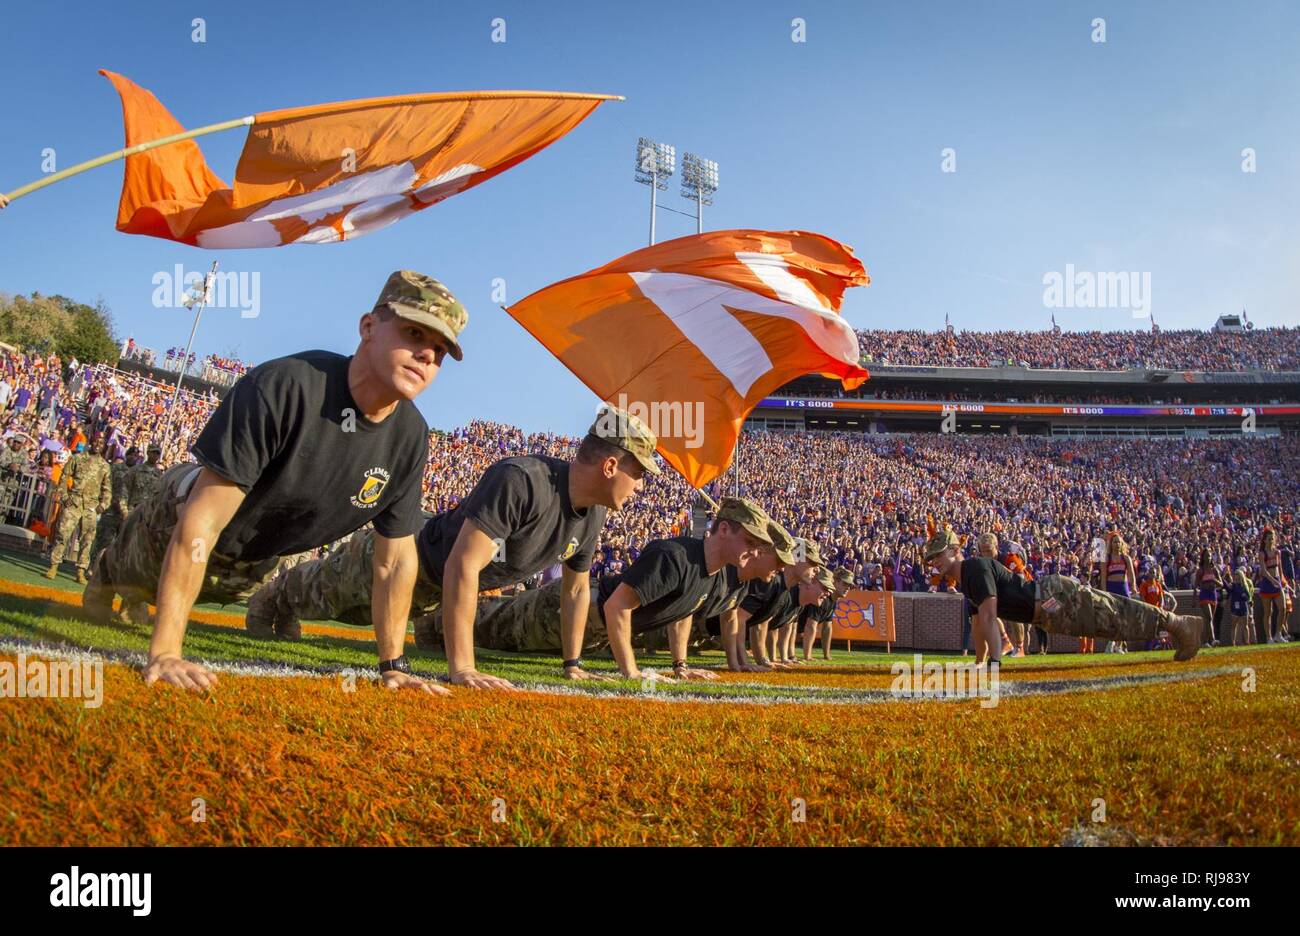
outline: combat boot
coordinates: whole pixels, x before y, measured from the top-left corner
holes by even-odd
[[[58,565],[52,563],[46,572],[43,573],[45,578],[52,580],[56,579],[58,572]]]
[[[96,621],[107,622],[111,619],[113,612],[112,606],[114,597],[114,591],[106,573],[104,559],[104,551],[102,550],[91,564],[89,580],[81,570],[79,570],[80,580],[85,583],[82,598],[82,609]]]
[[[274,618],[274,602],[268,599],[265,589],[261,589],[250,598],[245,619],[245,629],[249,636],[261,639],[271,639],[275,637]]]
[[[440,615],[442,611],[438,610],[421,616],[415,619],[413,623],[414,637],[417,648],[425,650],[443,650],[443,642],[440,635],[436,630],[434,625],[436,616]]]
[[[1200,615],[1178,615],[1169,623],[1165,627],[1175,648],[1174,661],[1182,662],[1190,660],[1196,655],[1201,646],[1201,634],[1204,622]]]
[[[78,567],[76,571],[76,582],[83,586],[88,584],[88,580],[85,569]]]
[[[270,589],[264,588],[254,594],[249,601],[245,621],[246,630],[249,635],[261,639],[272,639],[277,637],[290,640],[298,640],[301,636],[300,622],[290,614],[281,611]]]

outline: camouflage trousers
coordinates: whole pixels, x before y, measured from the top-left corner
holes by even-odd
[[[1063,606],[1056,613],[1046,613],[1040,610],[1033,623],[1050,633],[1125,641],[1145,641],[1155,639],[1157,632],[1173,621],[1176,615],[1137,599],[1124,597],[1087,586],[1072,578],[1058,575],[1046,575],[1037,580],[1038,597],[1041,602],[1054,598]]]
[[[104,574],[107,580],[102,582],[132,604],[144,601],[155,602],[164,559],[179,517],[179,509],[185,502],[200,470],[196,464],[181,464],[168,469],[163,475],[155,495],[130,512],[114,540],[107,545],[97,564],[96,575]],[[252,562],[237,560],[214,551],[209,554],[198,600],[227,604],[244,601],[275,573],[281,562],[279,556]]]
[[[91,550],[91,556],[98,554],[99,550],[114,540],[121,527],[122,519],[115,506],[111,506],[100,518],[95,531],[94,540]]]
[[[372,622],[371,612],[374,548],[374,529],[368,528],[356,532],[341,546],[326,556],[304,561],[283,569],[262,588],[255,601],[273,610],[275,614],[301,620],[335,620],[367,626]],[[411,610],[414,615],[429,611],[441,604],[442,587],[429,579],[421,568],[413,593]]]
[[[85,506],[66,502],[60,512],[56,526],[54,546],[50,556],[51,567],[57,567],[63,559],[74,530],[77,534],[78,540],[75,564],[78,569],[85,570],[88,566],[93,555],[92,548],[96,527],[96,517],[93,505]]]
[[[474,630],[474,646],[486,649],[520,652],[562,651],[561,605],[563,592],[561,579],[556,579],[537,589],[529,589],[513,596],[479,597]],[[607,643],[605,627],[600,615],[596,592],[593,587],[583,643],[583,651],[598,649]],[[443,634],[442,614],[440,609],[428,618],[432,633],[441,641]]]

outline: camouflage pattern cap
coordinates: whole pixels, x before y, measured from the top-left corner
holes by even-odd
[[[794,552],[795,540],[779,523],[769,518],[768,531],[778,560],[785,566],[792,566],[796,564]]]
[[[756,503],[746,498],[722,498],[716,519],[734,523],[742,527],[745,531],[766,544],[773,545],[769,529],[771,521],[764,509]]]
[[[851,586],[854,584],[854,576],[851,570],[841,567],[835,574],[836,581]]]
[[[468,322],[468,313],[464,307],[441,282],[431,276],[408,270],[398,270],[389,276],[375,304],[375,309],[388,308],[399,316],[432,329],[448,340],[450,353],[456,361],[463,360],[463,353],[457,338]]]
[[[818,568],[816,577],[816,581],[824,588],[829,591],[834,589],[834,580],[829,570],[823,566]]]
[[[802,557],[800,561],[805,561],[809,562],[813,565],[819,567],[824,565],[818,545],[814,542],[808,539],[800,537],[796,541],[797,544],[795,554]]]
[[[945,528],[938,531],[925,543],[923,550],[923,559],[928,562],[950,547],[960,546],[957,535],[950,529]]]
[[[658,437],[640,419],[621,409],[605,404],[587,433],[619,447],[633,455],[649,473],[657,475],[663,473],[655,459]]]

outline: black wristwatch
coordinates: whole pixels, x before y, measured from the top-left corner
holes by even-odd
[[[408,674],[412,674],[411,667],[404,654],[394,659],[388,660],[381,660],[379,664],[379,672],[381,675],[390,671],[396,671]]]
[[[579,658],[562,661],[562,667],[565,669],[571,668],[582,669],[582,660]]]

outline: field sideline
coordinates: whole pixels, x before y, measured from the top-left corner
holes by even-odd
[[[66,574],[48,583],[34,557],[0,554],[0,662],[94,650],[106,662],[103,706],[89,710],[78,700],[0,699],[0,741],[11,769],[1,778],[0,844],[415,844],[465,843],[938,844],[1300,844],[1300,800],[1294,789],[1300,760],[1300,656],[1290,648],[1220,649],[1174,667],[1168,653],[1037,657],[1007,661],[999,705],[984,709],[975,701],[896,701],[889,696],[891,659],[911,660],[911,654],[837,653],[832,663],[772,674],[726,674],[716,683],[669,686],[647,695],[636,682],[576,686],[561,679],[554,660],[533,655],[481,654],[482,667],[534,690],[514,695],[459,691],[444,700],[383,692],[372,682],[373,644],[368,630],[333,624],[307,625],[301,643],[263,642],[244,637],[237,609],[198,608],[187,645],[190,655],[222,666],[220,688],[209,698],[144,687],[134,669],[148,644],[144,627],[99,627],[80,617],[79,590]],[[446,672],[443,658],[409,648],[414,666],[430,676]],[[722,654],[705,653],[695,662],[718,667]],[[1105,801],[1106,822],[1092,822],[1098,798]],[[1243,691],[1246,670],[1253,671],[1255,692]],[[191,821],[199,797],[206,821]]]

